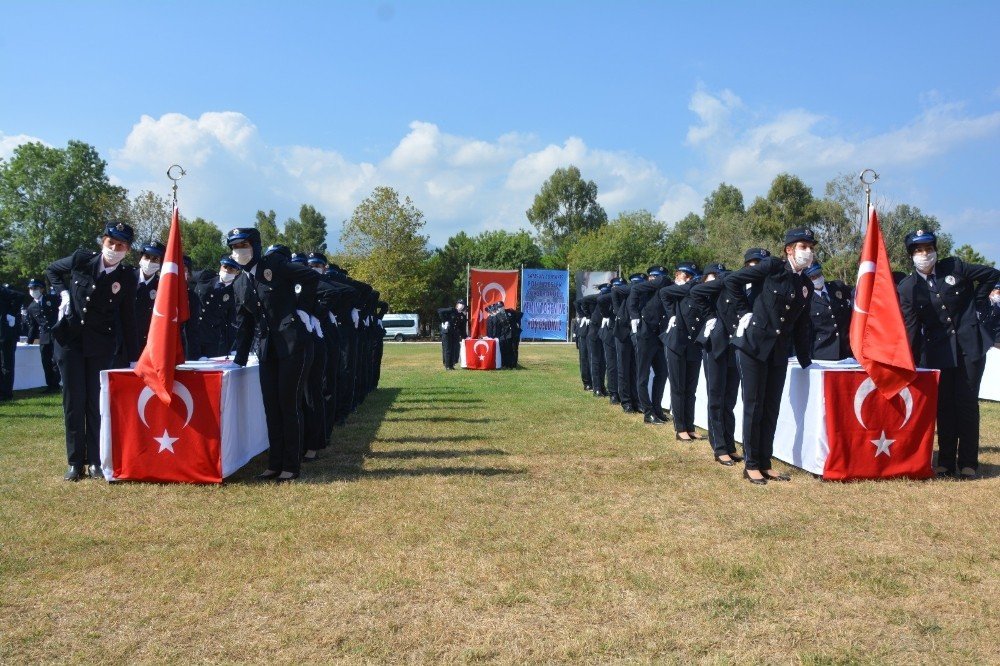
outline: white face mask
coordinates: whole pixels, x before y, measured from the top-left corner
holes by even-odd
[[[316,266],[312,269],[316,272],[321,275],[325,275],[325,270],[326,269],[321,266]]]
[[[913,263],[918,271],[925,274],[929,274],[933,269],[936,263],[936,250],[925,254],[915,254],[913,257]]]
[[[126,251],[116,251],[107,247],[102,247],[102,254],[104,261],[107,266],[114,266],[121,262],[126,255]]]
[[[993,305],[1000,305],[1000,294],[991,294],[990,296],[990,300]]]
[[[161,268],[161,264],[153,262],[148,259],[141,259],[139,263],[142,271],[145,276],[150,277],[157,271]]]
[[[34,289],[34,288],[29,290],[29,294],[33,299],[37,299],[41,297],[43,292],[39,289]]]
[[[235,279],[236,275],[235,273],[230,273],[224,270],[220,270],[219,277],[220,281],[224,284],[229,284]]]
[[[704,282],[710,282],[715,280],[716,279],[716,274],[707,274],[704,279]]]
[[[821,276],[811,281],[813,282],[814,288],[818,291],[823,289],[825,285],[825,277]]]
[[[675,278],[674,283],[675,285],[679,286],[684,284],[688,281],[687,280],[680,278]]]
[[[234,248],[231,255],[234,260],[242,266],[246,265],[253,259],[253,252],[252,248]]]
[[[458,303],[460,304],[456,304],[456,310],[460,312],[464,310],[465,307],[464,304]]]
[[[813,249],[807,248],[805,249],[795,249],[794,254],[794,261],[798,269],[799,270],[803,270],[813,264]]]

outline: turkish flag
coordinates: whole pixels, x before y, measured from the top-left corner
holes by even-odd
[[[865,369],[879,391],[886,398],[892,398],[914,379],[916,371],[900,307],[898,295],[892,276],[890,263],[874,206],[869,210],[869,223],[864,241],[860,262],[850,330],[850,343],[855,358]]]
[[[181,324],[189,319],[189,305],[187,283],[184,270],[183,255],[178,209],[174,207],[173,214],[165,255],[160,272],[159,285],[154,303],[147,342],[134,371],[165,405],[171,402],[171,388],[174,383],[175,366],[186,361],[180,331]]]
[[[222,483],[222,472],[220,411],[222,380],[222,372],[201,372],[178,370],[172,386],[172,395],[176,398],[168,404],[154,398],[154,391],[132,372],[108,372],[108,392],[115,397],[110,403],[112,460],[115,479],[154,482]]]
[[[835,480],[882,479],[898,477],[925,479],[933,477],[932,457],[937,408],[938,371],[916,372],[916,378],[892,398],[886,398],[876,387],[872,378],[860,371],[830,371],[824,373],[826,425],[830,450],[825,464],[823,479]]]
[[[477,339],[469,338],[464,340],[466,365],[466,369],[496,370],[496,339],[492,338]]]
[[[486,334],[486,321],[487,315],[483,307],[503,300],[505,308],[515,309],[517,305],[519,277],[519,270],[485,270],[472,268],[469,274],[470,301],[469,305],[470,321],[470,338],[479,338]]]

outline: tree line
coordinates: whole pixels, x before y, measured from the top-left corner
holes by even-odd
[[[842,173],[827,183],[820,197],[797,176],[783,173],[775,177],[767,193],[747,205],[740,189],[722,182],[705,200],[702,210],[675,221],[660,220],[648,210],[623,211],[611,220],[598,201],[598,184],[585,179],[577,167],[557,168],[541,188],[525,215],[533,231],[491,230],[472,235],[460,230],[437,249],[430,247],[424,215],[411,199],[389,187],[379,186],[342,222],[339,251],[327,252],[327,218],[308,203],[279,227],[275,211],[258,210],[254,219],[229,226],[256,225],[265,246],[280,242],[299,252],[321,251],[356,277],[375,286],[396,312],[416,312],[429,322],[437,309],[467,294],[467,265],[497,269],[542,268],[580,270],[622,270],[623,274],[643,271],[652,264],[671,266],[686,259],[702,265],[716,260],[739,268],[744,250],[753,245],[780,252],[784,230],[801,224],[812,228],[818,240],[817,254],[828,277],[853,282],[864,230],[863,193],[855,176]],[[0,160],[0,281],[22,286],[31,277],[41,276],[47,263],[80,247],[91,248],[107,219],[125,221],[135,228],[137,244],[153,239],[165,240],[171,216],[170,200],[146,190],[131,196],[125,188],[111,183],[106,164],[93,146],[72,140],[64,149],[31,142],[17,147],[9,160]],[[879,207],[879,215],[894,270],[911,270],[902,240],[908,231],[921,228],[939,232],[939,255],[953,254],[977,263],[989,263],[968,245],[956,248],[935,217],[906,204]],[[211,220],[181,218],[185,250],[198,268],[213,268],[227,251],[223,230]]]

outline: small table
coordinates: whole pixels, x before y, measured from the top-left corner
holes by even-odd
[[[487,370],[493,370],[501,368],[501,352],[497,338],[466,338],[460,348],[460,367],[468,369]]]

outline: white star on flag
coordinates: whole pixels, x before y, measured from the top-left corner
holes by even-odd
[[[480,361],[485,361],[485,356],[483,355],[479,355],[478,357]]]
[[[169,452],[174,453],[173,444],[179,439],[170,436],[166,429],[165,429],[162,437],[154,438],[154,441],[158,442],[160,447],[158,452],[162,452],[167,449]]]
[[[882,431],[880,438],[875,440],[870,441],[875,445],[876,449],[875,455],[876,459],[880,455],[884,453],[887,457],[891,457],[889,447],[897,440],[887,439],[885,431]]]

